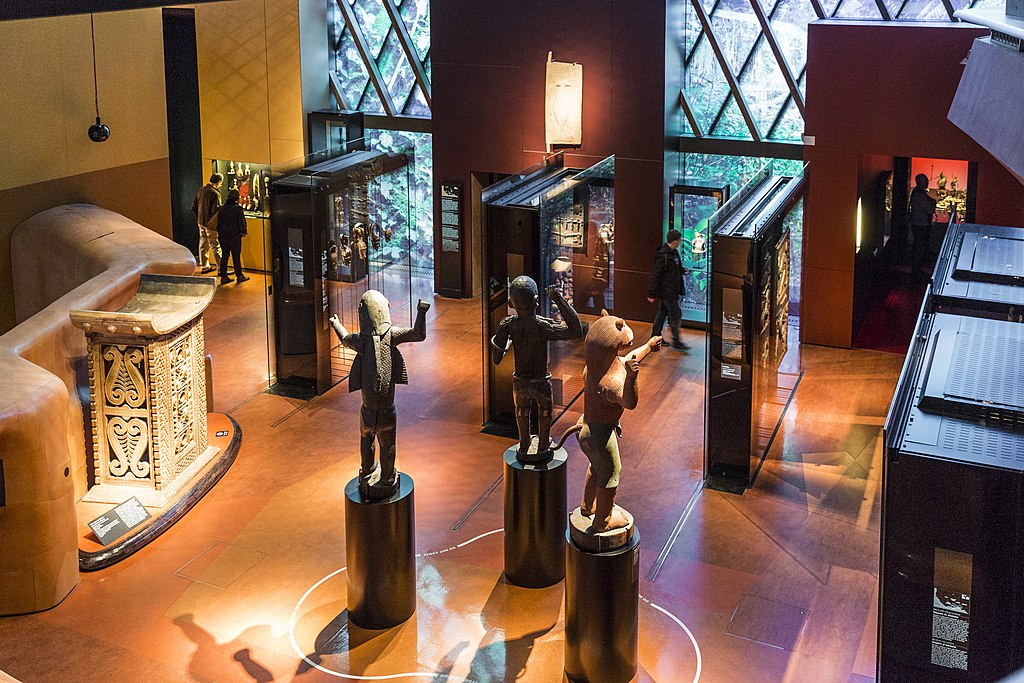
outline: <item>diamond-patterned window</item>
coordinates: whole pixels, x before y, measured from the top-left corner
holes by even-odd
[[[1003,0],[948,0],[904,0],[669,0],[683,3],[683,23],[677,37],[685,58],[681,85],[685,137],[715,137],[800,143],[803,128],[804,78],[807,55],[807,24],[820,17],[881,20],[888,18],[906,21],[951,21],[953,11],[967,7],[998,6]]]
[[[334,79],[340,107],[389,116],[409,115],[430,116],[429,53],[430,49],[429,0],[328,0],[334,48]]]

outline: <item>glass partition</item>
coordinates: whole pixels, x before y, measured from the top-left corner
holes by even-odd
[[[276,372],[272,391],[303,397],[322,393],[348,375],[355,355],[341,345],[329,322],[333,315],[352,333],[359,330],[358,303],[363,293],[371,288],[380,291],[390,301],[392,323],[398,326],[412,326],[416,312],[413,297],[411,224],[415,209],[410,187],[417,160],[411,146],[385,151],[366,147],[365,139],[352,139],[321,152],[274,167],[271,185],[271,215],[274,329]]]
[[[508,301],[508,284],[520,274],[534,278],[541,292],[541,315],[557,319],[560,314],[543,290],[554,285],[586,321],[614,306],[614,157],[609,157],[587,169],[566,168],[561,152],[545,158],[541,163],[500,180],[482,192],[482,201],[486,207],[483,236],[484,275],[489,294],[484,300],[483,344],[486,349],[502,318],[515,314]],[[568,405],[582,390],[583,353],[581,340],[549,343],[549,370],[552,376],[553,403],[557,406]],[[485,352],[485,423],[497,433],[515,433],[510,362],[492,366]]]

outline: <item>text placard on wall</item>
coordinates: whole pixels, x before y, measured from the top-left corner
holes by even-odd
[[[461,218],[461,198],[462,190],[461,185],[453,183],[451,184],[442,184],[440,188],[440,219],[442,246],[442,252],[459,252],[461,248],[462,223]]]

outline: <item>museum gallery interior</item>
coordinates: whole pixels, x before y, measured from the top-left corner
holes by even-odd
[[[223,0],[181,5],[157,0],[6,0],[0,10],[0,458],[0,681],[357,681],[665,683],[978,683],[1024,680],[1024,1],[1020,0],[541,0]]]

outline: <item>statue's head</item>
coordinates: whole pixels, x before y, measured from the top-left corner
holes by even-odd
[[[538,305],[538,288],[536,283],[532,278],[522,275],[517,277],[510,283],[509,290],[509,299],[513,308],[520,313],[531,313],[535,311]]]
[[[381,292],[374,290],[367,290],[362,296],[358,307],[360,328],[360,333],[382,335],[391,325],[389,302]]]
[[[611,315],[606,311],[602,309],[602,316],[595,321],[591,323],[585,341],[585,354],[588,365],[605,366],[621,351],[631,348],[634,338],[633,333],[631,329],[622,318]]]

